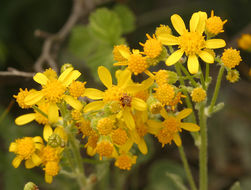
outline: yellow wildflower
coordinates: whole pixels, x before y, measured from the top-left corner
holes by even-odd
[[[175,117],[175,115],[168,115],[168,114],[164,108],[161,112],[161,116],[164,117],[164,121],[161,123],[155,123],[156,126],[155,126],[158,131],[159,132],[155,132],[155,136],[159,139],[158,140],[162,145],[163,148],[165,144],[171,144],[172,140],[174,141],[177,146],[180,146],[181,144],[181,139],[179,133],[180,132],[182,132],[182,129],[193,132],[195,131],[199,131],[200,129],[201,128],[197,125],[193,123],[184,123],[180,121],[192,113],[192,109],[187,108],[178,113]]]
[[[240,55],[240,51],[235,50],[237,49],[227,48],[229,49],[225,49],[222,55],[221,59],[223,63],[227,68],[231,69],[237,66],[242,60],[241,56]]]
[[[113,53],[114,60],[115,60],[119,62],[127,61],[127,58],[124,57],[122,53],[121,55],[121,52],[125,52],[125,53],[130,55],[131,54],[130,49],[130,48],[125,45],[121,44],[123,45],[120,45],[114,46]]]
[[[214,12],[212,9],[211,13],[211,17],[209,17],[206,21],[206,32],[211,36],[215,36],[220,33],[224,32],[223,27],[223,25],[228,21],[226,20],[222,21],[220,17],[216,16],[214,16]]]
[[[131,74],[128,70],[120,71],[120,70],[116,72],[116,77],[118,81],[118,85],[112,85],[112,78],[109,70],[102,66],[101,65],[98,69],[99,78],[102,82],[108,89],[103,92],[96,89],[91,88],[87,88],[85,94],[88,98],[99,100],[99,101],[92,102],[84,107],[84,112],[88,112],[90,111],[102,109],[106,103],[110,103],[114,101],[120,102],[121,106],[121,110],[120,114],[123,118],[129,128],[135,128],[135,124],[132,115],[132,110],[137,110],[142,111],[147,109],[147,105],[142,99],[135,97],[135,94],[140,91],[143,90],[151,84],[153,83],[151,79],[145,81],[140,84],[136,84],[132,82],[131,78]]]
[[[77,98],[83,95],[85,91],[85,86],[86,82],[74,81],[73,81],[69,87],[69,91],[70,95],[76,98]]]
[[[159,57],[163,49],[163,47],[161,43],[158,39],[157,40],[154,34],[152,38],[149,34],[146,34],[146,35],[148,39],[149,40],[146,40],[145,44],[141,43],[140,42],[141,47],[142,45],[144,49],[144,54],[150,58],[152,58],[153,59]]]
[[[164,84],[155,89],[156,91],[155,96],[162,104],[163,105],[169,105],[172,101],[175,95],[174,87],[172,85],[168,84]]]
[[[193,90],[191,94],[192,100],[192,101],[197,103],[201,102],[205,100],[207,95],[205,90],[203,88],[199,87],[198,87],[194,89]]]
[[[57,175],[59,171],[60,167],[59,169],[59,165],[58,162],[53,161],[51,162],[46,163],[45,168],[42,169],[45,171],[45,181],[50,184],[51,182],[52,184],[53,178],[53,177]]]
[[[97,143],[96,151],[100,156],[100,158],[101,160],[103,156],[108,157],[112,157],[113,152],[115,151],[114,147],[112,143],[108,141],[101,141]]]
[[[111,138],[113,143],[117,145],[123,145],[127,142],[128,138],[127,132],[123,129],[121,128],[119,128],[117,129],[112,132]]]
[[[251,34],[242,34],[242,35],[238,41],[238,46],[244,50],[248,50],[251,51]]]
[[[188,62],[187,63],[189,72],[193,74],[197,73],[199,68],[199,63],[198,56],[207,63],[214,63],[214,58],[211,54],[204,50],[205,48],[212,49],[222,48],[226,45],[224,40],[220,39],[215,39],[205,40],[203,34],[205,27],[205,22],[207,18],[207,14],[204,12],[197,12],[192,15],[190,22],[190,32],[188,32],[182,19],[179,15],[175,14],[171,16],[171,21],[175,29],[180,35],[179,37],[176,37],[167,33],[160,34],[159,38],[163,45],[178,45],[179,49],[174,52],[168,57],[166,61],[166,65],[170,66],[174,64],[179,61],[179,59],[183,56],[184,52],[188,58]]]
[[[33,78],[36,82],[42,85],[42,90],[38,91],[35,91],[29,94],[25,99],[25,104],[30,105],[34,105],[38,103],[42,100],[49,103],[50,104],[48,112],[48,118],[50,122],[55,122],[57,121],[59,116],[57,103],[61,101],[62,100],[64,100],[74,108],[78,110],[82,109],[82,104],[71,96],[69,95],[65,95],[66,89],[69,85],[81,75],[79,71],[75,70],[72,69],[74,68],[68,68],[60,75],[58,79],[54,79],[54,78],[50,80],[45,74],[41,73],[37,73]]]
[[[57,73],[51,68],[47,69],[42,73],[50,80],[52,80],[57,78]]]
[[[99,120],[98,121],[97,125],[97,129],[100,135],[109,135],[112,131],[114,127],[114,122],[111,118],[107,117],[106,117],[104,118],[103,118]]]
[[[29,93],[31,91],[26,90],[28,89],[26,87],[25,90],[24,90],[20,88],[19,91],[19,93],[18,94],[13,96],[16,100],[19,106],[23,109],[31,108],[31,106],[26,104],[25,104],[24,100]]]
[[[117,167],[120,169],[125,170],[130,170],[132,166],[132,165],[136,163],[137,156],[132,156],[128,154],[122,154],[120,155],[116,158],[115,165]]]
[[[17,155],[16,156],[12,162],[12,165],[16,168],[19,166],[22,160],[25,160],[25,167],[27,168],[31,168],[37,166],[41,164],[41,159],[38,155],[38,151],[42,149],[43,147],[43,141],[41,137],[39,136],[35,136],[37,137],[25,137],[21,139],[16,139],[15,142],[12,142],[9,147],[9,152],[13,152]]]

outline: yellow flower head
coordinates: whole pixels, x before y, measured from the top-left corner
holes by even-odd
[[[87,136],[91,136],[96,134],[96,132],[91,128],[91,124],[89,120],[81,120],[80,124],[79,122],[78,124],[78,128],[81,133],[82,131],[83,137]]]
[[[190,109],[185,109],[180,112],[175,116],[176,115],[168,115],[168,113],[163,109],[161,112],[162,117],[164,117],[164,120],[161,125],[163,127],[159,127],[158,126],[159,130],[156,134],[156,136],[158,139],[158,140],[162,145],[163,148],[165,144],[171,144],[172,140],[176,143],[177,147],[181,145],[181,139],[179,133],[180,131],[181,133],[182,129],[189,131],[199,131],[200,127],[197,125],[193,123],[184,123],[180,121],[191,114],[192,110]]]
[[[207,18],[207,14],[204,12],[197,12],[192,15],[190,22],[190,31],[187,30],[185,25],[182,19],[179,15],[175,14],[171,16],[171,21],[175,29],[180,35],[179,37],[176,37],[167,33],[163,33],[157,38],[165,45],[178,45],[179,49],[170,55],[166,61],[166,66],[170,66],[174,64],[179,61],[179,59],[183,56],[184,52],[188,58],[188,62],[187,63],[189,72],[193,74],[198,73],[199,65],[198,56],[207,63],[213,63],[214,59],[211,54],[204,50],[206,48],[210,49],[214,49],[221,48],[225,46],[225,41],[221,39],[215,39],[205,40],[203,33],[205,29],[205,22]]]
[[[160,41],[156,39],[155,35],[154,34],[152,38],[150,35],[146,34],[146,35],[148,39],[149,40],[146,40],[145,44],[141,43],[139,44],[143,46],[144,50],[144,54],[150,58],[152,58],[153,59],[158,57],[161,53],[163,48],[161,43]]]
[[[115,126],[114,127],[114,122],[111,118],[107,117],[103,118],[99,120],[98,121],[97,125],[97,129],[100,135],[106,135],[110,134]]]
[[[49,80],[52,80],[57,78],[57,74],[53,69],[49,68],[50,69],[46,69],[43,73]]]
[[[136,158],[138,157],[134,156],[131,156],[127,154],[123,154],[117,157],[115,162],[115,166],[123,170],[130,170],[132,165],[136,163]]]
[[[50,184],[51,182],[52,184],[53,178],[53,177],[57,175],[60,169],[59,166],[58,162],[52,161],[47,163],[46,162],[45,168],[42,169],[45,171],[45,181]]]
[[[71,105],[73,108],[79,110],[83,108],[82,104],[71,96],[65,94],[67,87],[81,75],[81,74],[78,70],[74,70],[71,66],[70,68],[66,69],[59,77],[58,79],[52,78],[54,79],[49,79],[45,74],[41,73],[37,73],[33,78],[35,81],[42,85],[42,90],[38,91],[35,91],[29,94],[25,99],[25,104],[30,105],[34,105],[42,101],[48,102],[50,105],[48,112],[48,118],[50,122],[57,122],[58,120],[59,115],[58,110],[57,103],[63,100],[67,103]]]
[[[235,49],[229,48],[227,49],[225,49],[222,55],[221,59],[223,63],[227,68],[231,69],[237,66],[242,60],[241,55],[240,57],[240,52]]]
[[[115,60],[119,62],[127,61],[127,58],[123,55],[126,54],[130,55],[131,54],[130,49],[128,46],[124,45],[116,45],[118,46],[114,46],[113,53],[114,60]]]
[[[178,103],[182,104],[181,98],[183,98],[187,97],[180,92],[178,92],[170,103],[169,105],[171,106],[172,110],[175,110],[175,106],[176,107]]]
[[[164,84],[167,84],[168,82],[168,72],[165,70],[160,70],[156,72],[154,78],[157,84],[160,86]]]
[[[155,97],[164,105],[169,105],[172,101],[175,95],[174,87],[172,85],[168,84],[164,84],[155,89],[156,90]]]
[[[251,51],[251,34],[242,34],[241,38],[238,40],[238,46],[244,50],[248,50]]]
[[[114,149],[114,147],[112,143],[108,141],[101,141],[97,143],[97,145],[96,150],[99,155],[100,155],[100,159],[102,159],[103,156],[107,157],[111,157],[113,153]]]
[[[228,21],[226,20],[222,21],[220,17],[216,16],[214,16],[214,12],[212,9],[211,13],[211,17],[209,17],[206,21],[206,32],[211,36],[215,36],[220,33],[224,32],[223,27],[223,25]]]
[[[78,110],[72,110],[71,113],[72,118],[76,121],[77,121],[81,120],[82,116],[82,112]]]
[[[162,34],[170,34],[171,36],[172,32],[169,26],[167,25],[163,25],[161,24],[160,26],[156,28],[155,33],[155,34],[157,38]]]
[[[54,148],[48,145],[46,146],[41,150],[40,155],[39,155],[41,159],[43,164],[45,165],[47,162],[58,161],[60,160],[59,153],[60,153],[60,149],[58,148]]]
[[[114,66],[123,66],[127,65],[130,72],[135,73],[133,74],[137,75],[144,72],[148,70],[149,65],[147,61],[146,57],[142,56],[142,54],[138,51],[140,50],[133,50],[133,53],[131,54],[127,53],[129,52],[120,51],[126,59],[128,61],[119,62],[114,64]]]
[[[74,81],[73,81],[69,87],[69,91],[70,95],[76,98],[77,98],[83,95],[85,91],[85,86],[86,82]]]
[[[200,102],[201,102],[205,100],[207,95],[205,90],[202,88],[200,87],[196,87],[198,88],[193,89],[192,94],[191,92],[192,101],[197,103]]]
[[[127,142],[128,138],[127,132],[123,129],[121,128],[119,128],[117,129],[112,132],[111,138],[113,143],[117,145],[123,145]]]
[[[226,79],[232,83],[234,83],[238,81],[239,79],[239,72],[236,70],[229,70],[226,76]]]
[[[20,88],[19,91],[19,93],[18,94],[13,96],[16,100],[19,106],[23,109],[31,108],[31,105],[29,105],[25,104],[25,103],[24,99],[26,98],[30,91],[28,91],[25,87],[25,90],[24,90]]]
[[[27,168],[31,168],[35,166],[37,166],[41,163],[41,159],[40,158],[37,154],[37,151],[41,150],[43,147],[43,141],[41,137],[37,136],[38,137],[25,137],[21,139],[17,139],[16,141],[11,143],[9,147],[9,152],[13,152],[17,155],[16,156],[12,162],[12,165],[16,168],[19,166],[22,160],[25,160],[25,167]]]

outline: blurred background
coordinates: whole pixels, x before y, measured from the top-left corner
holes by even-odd
[[[58,67],[67,62],[72,63],[74,67],[83,73],[82,79],[88,81],[87,87],[100,87],[96,71],[99,64],[113,69],[112,47],[117,44],[126,43],[132,48],[140,48],[139,42],[146,41],[146,33],[153,34],[156,27],[162,24],[167,24],[172,28],[170,21],[170,15],[177,13],[188,23],[192,13],[200,10],[205,11],[210,15],[211,9],[224,20],[228,20],[224,27],[225,32],[218,37],[225,39],[229,47],[238,48],[237,43],[238,38],[244,33],[251,33],[251,0],[245,0],[144,0],[132,1],[134,0],[100,1],[89,0],[81,11],[85,11],[79,18],[76,23],[52,50],[54,59]],[[239,181],[243,190],[248,190],[251,186],[251,105],[251,77],[248,72],[251,67],[251,53],[240,50],[243,61],[237,68],[240,73],[241,80],[237,83],[231,84],[223,79],[219,100],[225,102],[225,107],[208,121],[209,131],[209,190],[228,190],[234,182]],[[34,66],[41,54],[45,39],[58,32],[66,22],[71,14],[73,1],[69,0],[45,0],[41,1],[27,0],[1,0],[0,5],[0,71],[7,71],[9,67],[26,72],[35,72]],[[45,184],[42,170],[38,169],[26,170],[22,164],[18,169],[14,169],[11,164],[14,154],[8,152],[9,143],[19,137],[41,135],[42,127],[34,123],[21,127],[15,126],[14,119],[26,111],[20,109],[14,101],[13,95],[18,93],[19,88],[31,88],[37,86],[31,77],[9,76],[0,73],[0,189],[11,190],[17,190],[22,188],[26,182],[32,181],[39,185],[39,189],[76,189],[71,180],[59,174],[51,185]],[[156,190],[168,189],[173,190],[183,189],[175,184],[170,173],[177,174],[186,185],[187,183],[177,147],[173,145],[163,147],[154,139],[147,137],[149,152],[146,156],[139,156],[137,163],[129,172],[120,171],[111,164],[107,166],[100,165],[100,170],[108,167],[110,172],[104,171],[104,178],[96,185],[95,189]],[[189,133],[182,133],[183,142],[194,177],[198,184],[198,151],[193,144],[193,140]],[[215,64],[210,71],[215,80],[219,67]],[[106,32],[103,36],[95,27],[96,23]],[[92,170],[92,165],[87,171]],[[43,68],[49,67],[45,64]],[[211,86],[215,83],[213,79]]]

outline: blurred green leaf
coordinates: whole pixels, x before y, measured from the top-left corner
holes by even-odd
[[[167,172],[166,174],[171,180],[172,178],[172,180],[176,185],[178,189],[183,190],[189,190],[187,188],[183,183],[183,181],[180,176],[177,175],[172,173]]]
[[[69,42],[69,50],[77,57],[81,59],[83,59],[85,58],[93,52],[95,51],[97,45],[97,41],[95,41],[95,39],[90,36],[89,29],[87,26],[79,25],[77,26],[75,26],[72,31],[71,34]]]
[[[118,42],[122,33],[122,28],[120,20],[117,14],[112,11],[107,9],[108,8],[101,8],[99,9],[98,9],[90,15],[89,19],[90,29],[91,34],[99,40],[103,42],[110,43],[108,44],[114,45]]]
[[[236,182],[231,186],[230,190],[241,190],[240,184],[238,180],[237,182]]]
[[[181,165],[178,164],[169,160],[157,160],[151,167],[148,174],[149,184],[146,190],[159,190],[166,189],[168,186],[168,189],[176,190],[180,190],[180,187],[178,187],[177,182],[175,182],[174,183],[173,178],[179,179],[180,180],[179,185],[182,184],[185,178],[185,172]],[[171,176],[169,175],[167,175],[167,173],[172,174]],[[175,178],[174,176],[175,174]]]
[[[135,28],[135,17],[133,13],[126,5],[118,4],[114,7],[114,10],[118,16],[121,22],[122,27],[122,31],[124,34],[132,32]]]

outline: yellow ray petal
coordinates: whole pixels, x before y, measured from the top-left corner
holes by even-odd
[[[176,37],[170,34],[165,33],[161,33],[158,37],[158,41],[159,39],[163,45],[178,45],[179,43],[178,37]]]
[[[63,82],[67,77],[73,70],[73,67],[69,67],[71,68],[67,68],[63,73],[62,72],[58,79],[60,82]]]
[[[214,63],[214,59],[213,55],[206,51],[202,51],[199,53],[199,57],[204,61],[207,63]]]
[[[112,86],[112,77],[110,72],[107,68],[103,66],[99,66],[98,69],[98,74],[101,81],[107,88],[111,88]]]
[[[59,117],[58,107],[57,107],[56,103],[51,103],[53,104],[50,104],[48,111],[48,119],[50,123],[56,123],[58,121]]]
[[[171,21],[173,26],[177,32],[181,35],[186,31],[186,27],[183,20],[179,15],[175,14],[171,16]]]
[[[28,114],[22,115],[16,118],[15,121],[16,125],[24,125],[34,120],[35,118],[35,113],[32,113]]]
[[[104,96],[104,92],[101,91],[93,88],[86,88],[85,91],[84,96],[85,96],[92,99],[96,100],[98,99],[102,99]]]
[[[205,29],[205,25],[207,17],[207,13],[205,12],[199,11],[198,14],[200,18],[198,23],[197,26],[196,30],[195,31],[201,34],[203,33]]]
[[[13,142],[12,142],[9,147],[9,152],[15,152],[17,148],[17,143]]]
[[[118,50],[122,57],[125,57],[123,58],[128,59],[130,56],[130,52],[124,50],[120,48]]]
[[[46,85],[49,79],[42,73],[38,73],[33,77],[34,81],[35,81],[40,84],[42,85]]]
[[[39,102],[43,97],[43,93],[40,91],[32,91],[34,92],[30,92],[28,96],[24,99],[25,104],[29,105],[33,105]]]
[[[68,104],[76,110],[80,111],[83,107],[83,104],[78,100],[69,95],[65,95],[63,98],[67,103]]]
[[[131,130],[133,130],[135,127],[135,123],[133,117],[129,108],[127,109],[125,109],[123,113],[123,117],[127,127]]]
[[[200,127],[197,125],[193,123],[181,123],[181,128],[188,131],[195,132],[200,130]]]
[[[181,140],[179,133],[175,133],[173,139],[175,143],[177,146],[181,146],[182,143]]]
[[[160,122],[153,120],[148,120],[147,123],[148,127],[148,131],[149,133],[154,135],[158,134],[161,128],[163,127],[162,122]]]
[[[36,136],[31,139],[36,143],[43,143],[43,139],[39,136]]]
[[[25,167],[28,169],[30,169],[36,166],[32,161],[33,160],[29,159],[25,161]]]
[[[181,112],[180,111],[176,117],[177,119],[181,120],[185,118],[192,113],[192,109],[188,108],[185,108],[187,109],[183,109]]]
[[[22,158],[21,158],[17,156],[17,157],[14,158],[12,162],[12,164],[14,168],[18,168],[22,160]]]
[[[141,99],[134,97],[133,96],[131,103],[132,107],[137,110],[142,111],[143,111],[147,109],[147,104]]]
[[[48,142],[48,138],[52,135],[53,131],[53,130],[50,125],[45,125],[43,131],[43,137],[46,142]]]
[[[143,154],[147,154],[148,153],[148,149],[146,144],[143,138],[142,137],[138,143],[138,147],[141,153]]]
[[[199,64],[198,57],[195,55],[189,55],[187,63],[188,69],[191,74],[196,74],[198,72],[199,68]]]
[[[80,78],[78,77],[82,74],[77,70],[72,70],[74,71],[70,72],[62,82],[62,83],[64,86],[68,86],[74,81],[78,78]]]
[[[63,127],[61,126],[57,126],[54,131],[54,133],[58,135],[66,142],[68,141],[68,138],[66,133]]]
[[[190,32],[195,32],[196,29],[200,19],[199,13],[194,13],[191,18],[190,21],[189,26],[190,24]]]
[[[216,49],[221,48],[226,46],[226,44],[224,40],[220,39],[209,39],[211,40],[207,40],[205,43],[206,48],[212,49]]]
[[[167,112],[164,108],[162,109],[161,109],[160,113],[162,117],[164,117],[166,119],[169,117]]]
[[[40,165],[42,161],[40,157],[36,154],[32,154],[31,159],[32,161],[35,165],[36,166]]]
[[[102,101],[94,101],[96,102],[92,102],[88,104],[84,107],[84,110],[83,110],[85,113],[91,111],[95,111],[103,108],[104,106],[104,102]]]
[[[49,184],[51,184],[53,180],[53,177],[52,176],[45,173],[45,182]]]
[[[184,51],[180,49],[178,50],[173,53],[167,58],[166,62],[165,62],[167,66],[170,66],[178,62],[179,60],[182,56],[184,52]]]
[[[115,74],[117,79],[117,86],[123,88],[124,88],[130,83],[131,79],[131,72],[127,69],[123,70],[124,71],[120,70],[117,70]]]

